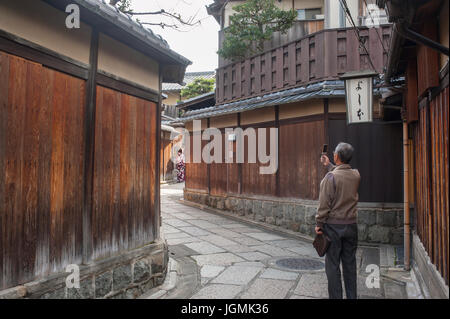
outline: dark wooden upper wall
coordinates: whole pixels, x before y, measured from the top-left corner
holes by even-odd
[[[325,80],[335,80],[345,72],[371,68],[368,58],[364,50],[359,48],[358,40],[352,28],[323,30],[282,46],[277,47],[243,61],[230,64],[220,67],[217,71],[216,102],[218,104],[264,94],[271,92]],[[391,26],[382,26],[378,28],[360,28],[360,35],[366,46],[377,72],[382,73],[387,57],[380,40],[383,39],[384,47],[388,48]]]

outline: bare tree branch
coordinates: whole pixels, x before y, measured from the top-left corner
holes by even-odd
[[[200,19],[196,19],[198,12],[193,16],[189,17],[185,19],[179,14],[174,12],[170,12],[163,9],[157,11],[139,12],[135,12],[130,9],[130,2],[126,0],[127,4],[122,8],[118,7],[123,13],[128,14],[132,16],[155,16],[159,15],[162,17],[170,18],[174,21],[173,23],[159,22],[146,22],[138,21],[144,25],[149,25],[158,26],[162,28],[172,28],[180,31],[180,27],[184,26],[191,27],[202,24]],[[110,0],[110,5],[116,6],[124,0]]]

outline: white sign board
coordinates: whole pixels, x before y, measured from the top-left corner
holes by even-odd
[[[372,86],[372,77],[363,77],[359,78],[353,78],[345,80],[346,95],[347,113],[347,120],[348,124],[359,123],[372,122],[373,103]]]

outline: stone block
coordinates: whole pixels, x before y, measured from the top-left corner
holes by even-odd
[[[271,216],[275,218],[276,219],[283,218],[285,214],[284,211],[284,205],[277,202],[275,202],[274,204],[273,202],[272,212]]]
[[[226,210],[231,211],[232,209],[231,201],[233,201],[229,198],[226,198],[224,202],[225,208]]]
[[[284,217],[289,220],[293,220],[295,217],[295,205],[290,203],[288,203],[283,205],[283,209]]]
[[[113,269],[113,287],[114,291],[117,291],[127,287],[131,284],[132,280],[131,264],[126,264],[120,266]]]
[[[359,223],[357,224],[358,232],[358,241],[366,241],[367,237],[367,232],[368,226],[365,224]]]
[[[81,280],[80,281],[80,288],[67,288],[67,299],[90,299],[94,298],[94,294],[93,281],[91,277],[87,278],[85,278]]]
[[[265,217],[269,217],[272,216],[273,204],[272,202],[267,201],[263,201],[262,204],[262,213]]]
[[[273,217],[265,217],[265,222],[269,224],[275,225],[275,218]]]
[[[65,299],[66,297],[66,291],[65,287],[60,287],[62,288],[56,289],[54,290],[46,293],[41,296],[40,299]]]
[[[150,278],[151,276],[151,263],[152,262],[147,259],[142,259],[137,261],[134,265],[133,274],[133,282],[136,282],[135,283],[144,281]]]
[[[382,226],[395,227],[397,226],[397,215],[396,211],[383,211],[382,214]]]
[[[256,214],[261,214],[262,210],[262,202],[258,200],[254,200],[252,201],[253,203],[253,213]]]
[[[289,229],[293,231],[298,232],[300,231],[300,224],[297,222],[289,222],[287,225]]]
[[[253,213],[253,201],[251,200],[244,200],[244,209],[245,215],[252,215]]]
[[[159,286],[163,284],[165,279],[165,275],[161,274],[162,275],[155,276],[154,279],[155,286]]]
[[[95,298],[101,298],[108,294],[112,289],[112,272],[109,271],[95,276]]]
[[[389,243],[390,241],[390,229],[391,228],[383,226],[375,225],[368,228],[367,241],[377,243]]]
[[[368,226],[371,226],[376,224],[377,222],[377,216],[376,211],[372,210],[358,210],[358,214],[357,216],[358,220],[358,224],[364,224]]]
[[[400,229],[393,229],[391,232],[392,236],[390,244],[395,245],[399,245],[403,244],[404,240],[404,232],[403,228],[398,228]]]
[[[300,224],[299,232],[305,235],[308,235],[309,229],[309,227],[305,224]]]
[[[279,218],[276,218],[275,221],[275,225],[280,226],[286,225],[287,224],[283,217]]]
[[[315,225],[316,223],[315,217],[317,212],[317,208],[312,206],[307,206],[305,210],[305,221],[307,225]]]
[[[124,295],[124,298],[127,299],[136,299],[141,293],[138,287],[132,287],[134,288],[127,289]]]
[[[225,207],[225,202],[224,198],[218,198],[217,203],[217,208],[223,210]]]
[[[209,197],[209,204],[207,204],[211,207],[216,208],[217,206],[217,198],[215,197],[211,197],[213,196]]]
[[[243,216],[245,215],[244,206],[245,200],[243,199],[237,199],[237,204],[236,211],[239,216]]]
[[[301,205],[293,205],[293,210],[294,208],[293,215],[293,221],[300,223],[304,223],[305,221],[306,210],[305,206]]]
[[[140,287],[141,293],[143,294],[150,290],[150,289],[154,288],[154,282],[153,278],[152,278],[147,281],[148,282],[143,283]]]
[[[151,256],[151,269],[153,274],[163,273],[165,269],[165,262],[164,253],[162,252],[159,253]]]

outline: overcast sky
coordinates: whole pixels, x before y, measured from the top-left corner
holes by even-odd
[[[131,0],[134,12],[151,11],[156,11],[162,9],[166,11],[179,13],[186,20],[196,15],[195,20],[200,20],[202,24],[194,27],[183,27],[181,32],[168,28],[163,29],[157,26],[148,26],[153,32],[162,36],[169,44],[171,49],[182,55],[194,63],[187,68],[187,72],[206,71],[216,70],[218,62],[217,52],[218,48],[218,34],[219,26],[215,19],[207,14],[205,6],[211,4],[214,0]],[[140,22],[161,22],[161,16],[138,16]],[[165,18],[163,21],[167,23],[172,23],[174,22]]]

